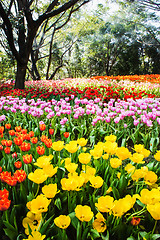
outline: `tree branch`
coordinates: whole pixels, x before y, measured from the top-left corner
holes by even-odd
[[[54,0],[49,6],[46,11],[45,13],[47,13],[53,10],[54,7],[58,5],[58,0]]]
[[[0,15],[3,20],[3,29],[7,37],[8,43],[10,47],[13,54],[18,62],[21,64],[21,59],[18,53],[18,52],[15,47],[14,42],[12,27],[12,26],[8,17],[0,1]]]
[[[7,14],[8,16],[11,10],[12,5],[14,1],[15,0],[11,0],[8,11],[7,10]]]
[[[35,21],[39,26],[41,25],[43,21],[47,19],[55,16],[67,10],[71,7],[75,5],[75,4],[79,2],[79,0],[70,0],[70,1],[64,4],[60,7],[48,13],[45,13],[39,16],[39,18]],[[91,0],[85,0],[84,3],[86,3],[90,1]]]

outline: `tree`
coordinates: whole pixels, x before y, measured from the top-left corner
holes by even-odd
[[[0,17],[1,29],[3,30],[4,36],[7,40],[11,51],[17,63],[17,70],[16,75],[15,88],[24,89],[24,85],[27,67],[32,50],[33,42],[39,29],[46,20],[56,22],[56,18],[60,17],[61,13],[65,17],[71,16],[72,12],[77,11],[81,6],[90,1],[91,0],[71,0],[67,1],[59,0],[45,1],[45,4],[42,4],[42,2],[37,0],[3,0],[5,1],[0,0]]]
[[[160,11],[160,4],[159,0],[127,0],[130,2],[135,2],[141,5],[141,6],[145,6],[143,7],[148,8],[155,11],[156,9],[156,11]]]
[[[113,13],[113,15],[105,15],[108,11],[108,1],[105,6],[99,4],[98,7],[94,13],[90,12],[83,16],[83,21],[79,22],[84,25],[83,30],[76,43],[73,47],[73,50],[70,57],[67,61],[67,65],[65,66],[70,77],[79,77],[84,76],[86,77],[94,75],[121,75],[136,74],[159,73],[159,51],[158,26],[156,28],[157,18],[153,13],[141,11],[141,9],[134,8],[135,4],[131,4],[126,8],[120,9],[119,13]],[[83,7],[81,10],[84,11]],[[73,21],[73,17],[71,22]]]

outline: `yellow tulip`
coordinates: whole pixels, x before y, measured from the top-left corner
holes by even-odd
[[[82,165],[82,171],[85,172],[85,170],[88,175],[94,176],[96,172],[96,169],[87,165]]]
[[[143,151],[144,147],[144,145],[140,144],[136,144],[135,146],[134,144],[134,149],[137,153],[141,153]]]
[[[94,149],[90,150],[90,154],[95,158],[93,159],[97,159],[101,157],[103,153],[103,148],[98,146],[94,146]]]
[[[105,139],[106,141],[115,142],[117,138],[115,135],[108,135],[110,136],[106,136]]]
[[[24,219],[23,218],[22,224],[25,229],[25,232],[28,236],[29,235],[29,231],[28,224],[30,228],[33,232],[33,230],[37,230],[40,225],[40,223],[42,218],[42,214],[35,214],[30,211],[29,211]]]
[[[32,237],[30,234],[28,237],[28,239],[22,239],[25,240],[45,240],[43,239],[47,236],[45,235],[41,235],[41,233],[37,231],[32,231],[31,235],[32,233]]]
[[[159,203],[155,203],[154,205],[149,205],[148,203],[147,208],[148,211],[155,220],[160,220],[160,202],[157,202]]]
[[[62,178],[61,181],[62,188],[63,190],[72,191],[79,191],[82,186],[84,183],[85,179],[81,176],[71,176],[67,179],[68,178]]]
[[[93,228],[97,230],[99,232],[104,232],[107,228],[107,226],[105,222],[105,219],[101,213],[97,213],[96,218],[93,223]]]
[[[38,158],[36,163],[33,164],[37,166],[41,168],[42,168],[49,165],[51,160],[52,160],[53,156],[54,155],[51,155],[47,156],[42,156]]]
[[[47,212],[48,211],[48,207],[51,201],[52,200],[48,200],[45,196],[41,194],[42,195],[38,195],[36,199],[34,199],[31,201],[30,202],[30,206],[29,204],[30,210],[31,212],[37,214],[39,214],[43,212]]]
[[[153,185],[158,179],[157,175],[152,171],[148,171],[146,175],[144,176],[145,182],[145,183],[149,185]]]
[[[115,154],[117,150],[117,143],[116,142],[112,142],[108,141],[104,143],[104,147],[103,147],[105,152],[109,154]]]
[[[71,221],[70,217],[65,215],[60,215],[60,216],[54,219],[54,222],[56,226],[62,229],[65,229],[70,225]]]
[[[114,207],[112,208],[112,212],[114,216],[119,217],[121,217],[123,215],[132,208],[135,203],[136,199],[135,197],[131,197],[130,195],[126,195],[124,198],[117,200],[114,201]]]
[[[109,154],[103,154],[102,157],[104,160],[108,160],[109,156]]]
[[[160,150],[158,151],[157,152],[154,156],[154,158],[158,161],[160,161]]]
[[[50,165],[44,167],[43,170],[45,174],[49,177],[51,177],[57,173],[57,171],[58,167],[55,167],[54,169],[53,165],[50,164]]]
[[[48,177],[48,175],[46,175],[44,171],[42,170],[44,169],[36,169],[35,171],[28,174],[28,179],[38,184],[40,184],[44,182]]]
[[[118,158],[111,158],[110,160],[110,164],[112,168],[117,168],[122,165],[122,160]]]
[[[100,188],[103,184],[103,179],[99,176],[93,176],[91,177],[90,178],[90,182],[92,187],[96,188]]]
[[[119,159],[124,160],[131,157],[131,154],[127,148],[123,147],[118,147],[116,151],[116,155],[117,155]]]
[[[54,197],[59,191],[57,193],[57,184],[56,183],[54,184],[44,185],[46,186],[42,187],[42,191],[46,198],[54,198]]]
[[[143,162],[144,156],[144,155],[139,153],[135,153],[129,158],[135,163],[141,163],[141,164],[145,162],[144,160]]]
[[[65,164],[65,168],[69,171],[67,172],[74,173],[75,172],[78,166],[78,164],[74,163],[68,163],[70,164]]]
[[[95,203],[95,205],[98,209],[100,212],[110,212],[112,209],[114,205],[114,198],[110,196],[106,195],[108,196],[103,196],[99,198],[98,199],[98,203]]]
[[[84,147],[87,143],[88,140],[84,138],[81,138],[77,140],[77,143],[82,147]]]
[[[88,153],[80,153],[78,157],[80,163],[84,164],[88,164],[89,163],[91,159],[91,155]]]
[[[131,176],[131,177],[133,181],[137,181],[142,178],[144,178],[147,173],[146,171],[143,171],[143,169],[136,169],[135,171]]]
[[[57,151],[61,151],[64,147],[64,141],[56,141],[58,142],[54,142],[52,145],[53,150]]]
[[[73,153],[75,153],[78,149],[79,147],[77,145],[77,141],[70,141],[69,144],[66,144],[65,148],[68,152]]]
[[[85,222],[83,221],[89,222],[93,217],[93,212],[92,212],[90,207],[86,205],[84,206],[81,205],[77,205],[75,209],[75,215],[80,221]]]
[[[160,190],[158,189],[153,189],[150,191],[147,189],[142,189],[140,193],[140,197],[139,199],[142,203],[146,205],[149,204],[151,205],[156,203],[159,202],[160,202]]]
[[[141,154],[143,154],[144,158],[148,157],[150,155],[150,151],[144,148],[143,150],[142,148]]]
[[[131,173],[132,174],[135,170],[135,166],[134,166],[130,163],[128,163],[125,167],[125,169],[129,175]]]

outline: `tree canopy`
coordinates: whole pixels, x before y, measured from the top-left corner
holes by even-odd
[[[98,4],[96,9],[92,10],[87,8],[89,0],[51,1],[47,0],[46,2],[31,0],[4,0],[0,2],[0,34],[1,38],[0,43],[3,48],[2,54],[0,54],[1,62],[1,76],[8,78],[14,75],[15,67],[17,67],[15,88],[24,88],[24,83],[26,78],[30,78],[34,80],[41,79],[53,79],[68,77],[89,77],[95,75],[112,75],[160,73],[160,46],[159,32],[160,28],[159,21],[159,5],[158,1],[138,1],[122,0],[116,1],[120,9],[113,12],[111,1],[102,2],[102,4]],[[9,75],[5,73],[9,66],[11,70]]]
[[[69,19],[73,12],[77,11],[80,7],[90,0],[75,0],[65,1],[61,0],[45,1],[45,4],[41,1],[29,0],[5,0],[0,2],[0,17],[2,34],[4,39],[7,40],[7,43],[13,56],[17,62],[17,68],[16,81],[15,88],[24,88],[24,84],[26,73],[26,71],[34,40],[40,27],[44,24],[49,24],[50,20],[52,22],[50,27],[54,27],[57,21],[61,21],[62,25],[67,23],[68,18]]]

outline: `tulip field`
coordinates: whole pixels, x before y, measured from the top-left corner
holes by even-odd
[[[0,235],[2,240],[50,240],[54,239],[61,240],[153,240],[160,239],[160,75],[111,76],[97,76],[86,79],[65,79],[53,81],[40,80],[36,81],[26,81],[25,90],[15,89],[12,81],[5,82],[0,87]]]

